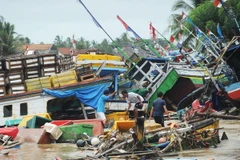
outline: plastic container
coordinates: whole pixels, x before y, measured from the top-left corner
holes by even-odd
[[[44,128],[46,131],[46,132],[50,133],[52,137],[56,140],[60,139],[59,138],[62,134],[62,132],[59,128],[59,127],[54,124],[49,123],[45,123]]]
[[[92,136],[93,125],[87,124],[75,124],[71,125],[63,126],[59,127],[62,132],[62,136],[59,138],[57,142],[66,142],[67,140],[71,140],[78,141],[76,140],[81,139],[83,133],[87,133],[88,136]]]
[[[129,114],[128,114],[125,112],[116,112],[114,113],[113,113],[106,115],[107,120],[109,120],[113,119],[115,121],[124,120],[128,120],[129,118]]]

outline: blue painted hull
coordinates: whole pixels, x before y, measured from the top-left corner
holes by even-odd
[[[119,84],[119,87],[122,88],[131,88],[132,84],[132,82],[131,81],[127,81],[126,83]]]

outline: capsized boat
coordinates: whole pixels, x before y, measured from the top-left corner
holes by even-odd
[[[145,98],[149,103],[149,108],[151,108],[153,102],[157,97],[157,92],[161,91],[164,95],[164,99],[166,100],[167,104],[167,108],[170,110],[176,110],[179,103],[185,98],[184,103],[180,103],[185,107],[189,105],[193,102],[192,97],[186,98],[189,94],[201,87],[207,82],[208,82],[210,78],[209,71],[203,68],[191,68],[187,63],[183,66],[176,63],[166,61],[166,60],[158,58],[142,58],[128,73],[129,79],[133,79],[139,83],[147,82],[144,88],[148,90],[151,89],[151,92]],[[213,76],[214,79],[219,79],[219,77],[224,77],[224,74],[221,72],[225,65],[220,65],[216,70]],[[203,90],[199,90],[194,96],[196,97],[200,96]],[[227,81],[227,79],[221,78],[223,81]],[[178,92],[181,91],[181,93]]]

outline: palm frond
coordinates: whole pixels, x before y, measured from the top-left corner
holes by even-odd
[[[177,0],[175,4],[173,5],[172,10],[173,11],[182,10],[187,11],[191,11],[189,10],[195,9],[193,7],[183,0]]]

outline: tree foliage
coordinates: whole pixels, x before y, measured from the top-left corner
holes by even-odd
[[[16,53],[16,49],[22,44],[22,42],[26,40],[26,41],[30,42],[30,39],[26,37],[27,38],[23,38],[15,32],[15,27],[14,25],[9,23],[10,22],[6,22],[2,16],[0,16],[0,52],[1,56],[4,56]]]
[[[106,40],[108,39],[103,39],[99,44],[96,40],[89,41],[82,37],[76,39],[76,48],[79,49],[99,49],[101,52],[106,53],[113,53],[113,48],[114,50],[115,46],[113,43],[113,42]],[[122,48],[127,46],[131,46],[134,47],[139,46],[140,48],[145,49],[145,44],[143,43],[141,43],[135,39],[131,37],[129,37],[127,33],[123,33],[122,35],[114,40],[117,43],[118,47]],[[72,45],[72,41],[69,37],[64,41],[62,37],[58,35],[55,38],[54,42],[55,46],[60,47],[58,48],[65,47],[73,47]],[[163,41],[165,40],[158,39],[157,42],[157,43],[161,45],[166,45],[167,43]],[[154,44],[153,40],[151,40],[147,39],[146,41],[152,45],[154,45]]]
[[[219,36],[217,30],[217,25],[219,24],[221,28],[222,32],[224,36],[224,40],[227,41],[231,40],[234,35],[239,35],[240,33],[236,23],[240,21],[240,1],[238,0],[229,0],[224,3],[224,7],[218,8],[213,5],[213,1],[209,0],[191,0],[192,4],[192,9],[189,4],[182,0],[178,0],[174,6],[173,7],[173,11],[178,11],[180,10],[185,12],[193,23],[202,31],[206,34],[209,29],[212,32],[217,36]],[[196,28],[191,24],[185,20],[181,20],[181,16],[182,12],[178,13],[180,14],[175,14],[171,19],[171,23],[170,27],[172,31],[172,34],[176,36],[179,33],[183,33],[187,39],[186,40],[185,42],[189,43],[193,37],[189,32],[190,31],[194,33],[196,36]],[[186,28],[180,29],[179,24],[176,20],[177,19],[183,23],[183,24]]]

